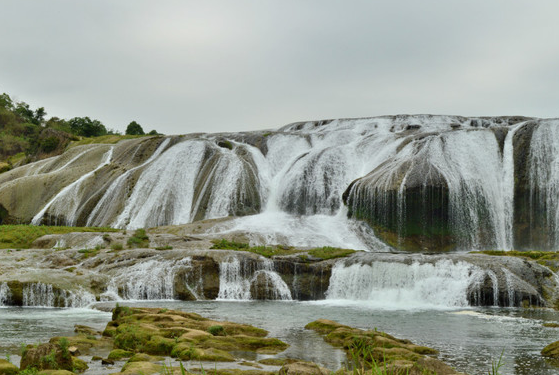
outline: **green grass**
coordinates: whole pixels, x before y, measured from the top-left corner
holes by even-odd
[[[294,254],[303,250],[294,249],[290,247],[280,246],[256,246],[252,247],[246,243],[242,243],[231,241],[224,239],[219,240],[213,240],[214,245],[210,248],[213,249],[244,251],[255,253],[263,256],[269,258],[273,256]]]
[[[69,146],[70,148],[81,145],[96,144],[113,144],[117,143],[122,140],[144,137],[147,135],[102,135],[104,136],[86,138],[80,139],[82,140],[72,142]]]
[[[324,260],[337,258],[349,256],[351,254],[355,252],[355,250],[338,248],[326,246],[319,248],[315,248],[308,251],[309,255],[316,258],[320,258]]]
[[[50,234],[62,234],[74,232],[117,232],[120,230],[106,227],[77,227],[55,226],[44,226],[22,225],[0,225],[0,249],[23,249],[30,248],[33,241],[42,236]]]
[[[224,239],[219,240],[213,240],[213,245],[211,249],[231,250],[240,251],[245,251],[255,253],[268,258],[273,256],[290,255],[305,252],[305,250],[292,247],[275,245],[269,246],[248,246],[250,244],[231,241]],[[326,247],[316,248],[307,251],[309,255],[315,258],[326,259],[330,259],[348,256],[349,255],[355,252],[355,250],[337,248],[333,247]]]
[[[146,233],[145,229],[140,228],[135,231],[133,236],[129,238],[128,237],[127,243],[130,249],[131,248],[147,248],[149,245],[149,238]]]

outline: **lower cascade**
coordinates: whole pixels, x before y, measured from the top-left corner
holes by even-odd
[[[267,259],[256,263],[240,260],[236,257],[231,257],[220,264],[220,286],[218,299],[227,300],[241,300],[262,299],[285,300],[293,300],[289,288],[280,276],[273,269],[273,262]]]
[[[378,307],[395,308],[412,308],[433,307],[450,308],[472,306],[498,306],[513,307],[525,304],[534,305],[543,304],[540,294],[536,288],[507,268],[518,269],[523,261],[516,259],[505,259],[502,264],[483,265],[483,260],[472,257],[468,260],[436,257],[432,259],[425,257],[417,259],[404,256],[390,255],[382,259],[353,263],[341,261],[334,265],[329,287],[326,293],[326,299],[366,302]]]
[[[2,283],[0,283],[0,306],[7,306],[11,299],[11,291],[6,282]]]
[[[342,261],[334,266],[326,299],[340,299],[356,301],[369,301],[382,306],[392,307],[400,305],[408,307],[428,306],[461,307],[469,305],[467,296],[470,285],[478,281],[485,272],[481,269],[468,263],[460,262],[455,264],[449,260],[441,260],[434,264],[414,262],[410,264],[378,262],[370,264],[357,264],[345,265]]]
[[[170,300],[175,299],[175,289],[174,284],[177,271],[182,268],[189,269],[191,258],[188,257],[180,260],[171,260],[151,259],[123,269],[117,276],[113,277],[107,289],[102,298],[107,299],[146,300]]]

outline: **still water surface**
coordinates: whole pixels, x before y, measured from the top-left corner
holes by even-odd
[[[486,373],[492,362],[503,353],[503,374],[528,375],[550,375],[559,373],[557,365],[541,357],[540,350],[548,344],[559,339],[559,329],[542,327],[543,322],[559,322],[559,312],[541,309],[513,309],[479,308],[460,310],[385,310],[363,304],[349,303],[345,301],[298,302],[250,301],[239,302],[225,301],[159,301],[143,302],[121,302],[121,304],[176,309],[195,312],[210,318],[251,324],[269,330],[271,336],[280,338],[292,346],[278,356],[301,358],[319,363],[331,369],[337,369],[344,360],[343,353],[325,343],[319,335],[304,329],[305,324],[320,318],[332,319],[344,324],[365,329],[379,329],[400,338],[407,338],[420,345],[425,345],[439,350],[441,359],[460,370],[472,375]],[[102,330],[110,318],[110,313],[89,309],[0,308],[0,356],[15,355],[21,344],[43,342],[54,336],[73,334],[73,324],[84,324]],[[98,304],[99,308],[109,308],[111,304]]]

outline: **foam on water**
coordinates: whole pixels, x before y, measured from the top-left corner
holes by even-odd
[[[477,267],[464,262],[455,263],[449,260],[441,260],[434,264],[414,262],[407,264],[395,262],[375,262],[371,264],[355,264],[347,265],[343,262],[339,262],[333,267],[330,285],[326,294],[328,302],[342,301],[367,305],[385,309],[450,308],[465,307],[469,305],[467,295],[470,285],[481,277],[483,271]]]

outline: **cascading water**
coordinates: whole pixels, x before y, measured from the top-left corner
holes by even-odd
[[[4,283],[0,283],[0,307],[2,306],[6,306],[10,302],[12,293],[9,287],[6,282],[2,282]]]
[[[76,224],[78,208],[80,208],[82,184],[90,178],[94,177],[96,172],[111,162],[113,150],[112,146],[103,156],[100,164],[93,170],[83,175],[77,180],[60,191],[55,197],[51,199],[39,213],[33,218],[31,223],[34,225],[40,225],[44,217],[47,212],[57,218],[62,216],[64,219],[62,224],[73,226]]]
[[[249,300],[253,299],[253,293],[258,295],[259,299],[292,300],[291,293],[288,287],[282,279],[273,269],[273,263],[267,259],[255,262],[233,256],[220,263],[220,285],[218,299],[223,300]]]
[[[333,267],[329,287],[326,293],[327,301],[343,300],[347,303],[363,303],[384,309],[443,308],[454,308],[472,305],[516,306],[523,300],[518,290],[529,290],[534,295],[538,295],[536,290],[505,268],[499,269],[504,277],[504,297],[500,297],[499,281],[495,272],[464,261],[455,261],[448,259],[442,259],[435,262],[430,262],[415,260],[411,262],[403,261],[379,261],[347,264],[342,260]],[[483,287],[491,288],[490,301],[484,294]]]
[[[178,270],[183,269],[191,269],[191,258],[187,257],[179,260],[152,259],[138,263],[129,267],[122,268],[117,275],[113,277],[106,291],[102,297],[105,299],[148,300],[171,300],[175,298],[175,277]]]
[[[530,224],[534,226],[532,230],[538,231],[534,237],[541,236],[539,233],[545,233],[548,237],[546,245],[553,249],[559,248],[559,121],[553,120],[540,123],[536,128],[533,133],[530,146],[530,158],[529,160],[531,213]],[[535,223],[541,222],[543,218],[541,226]]]
[[[143,163],[135,167],[128,170],[117,178],[106,191],[103,196],[88,216],[87,226],[99,226],[109,221],[116,213],[122,199],[124,199],[123,193],[126,193],[129,189],[127,185],[127,179],[131,177],[134,172],[149,164],[158,158],[160,154],[164,151],[170,142],[170,138],[166,138],[151,156]]]
[[[347,266],[341,262],[336,264],[333,269],[329,288],[327,292],[327,299],[334,300],[365,301],[384,308],[404,307],[462,307],[468,305],[467,293],[469,285],[480,277],[481,269],[466,263],[459,263],[455,264],[451,261],[440,261],[434,264],[414,262],[410,264],[397,263],[377,262],[370,264],[354,264]]]
[[[559,161],[557,120],[415,115],[325,121],[293,124],[272,132],[258,132],[145,139],[141,142],[132,140],[114,145],[115,158],[106,157],[98,166],[64,188],[49,201],[41,204],[40,213],[30,204],[32,223],[50,222],[73,225],[78,221],[89,225],[134,228],[191,223],[198,220],[234,216],[242,216],[214,232],[245,231],[254,243],[280,242],[300,246],[332,246],[361,248],[376,251],[386,250],[386,244],[406,250],[424,250],[488,248],[508,249],[516,248],[526,223],[518,203],[517,168],[526,147],[532,210],[534,238],[538,239],[538,232],[548,231],[550,240],[544,247],[556,247],[559,230]],[[24,173],[63,174],[64,169],[73,170],[88,160],[89,153],[109,146],[95,145],[51,159],[13,171],[14,178],[0,190],[0,202],[11,214],[14,208],[8,207],[9,190],[30,182],[31,176]],[[126,165],[140,149],[150,151],[140,164]],[[94,174],[101,180],[96,184],[83,181]],[[364,220],[372,229],[356,224],[355,219]],[[533,135],[523,130],[534,127]],[[437,240],[420,243],[429,237]],[[414,241],[422,244],[413,248]],[[289,235],[297,227],[296,235]]]
[[[39,282],[35,283],[31,283],[24,286],[22,291],[23,297],[23,306],[30,307],[63,307],[70,308],[85,307],[90,305],[95,302],[95,296],[88,292],[82,289],[75,291],[61,290],[55,289],[52,285]]]

